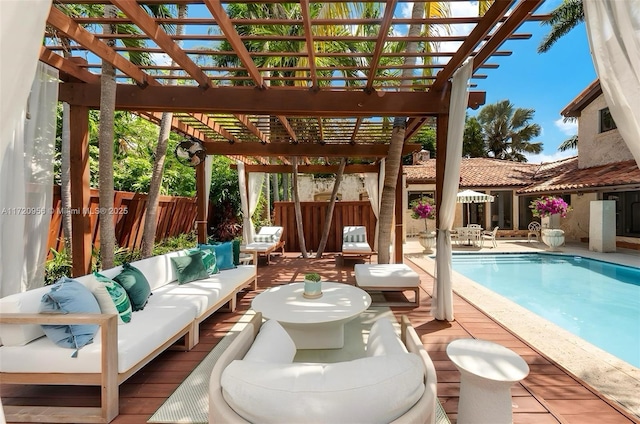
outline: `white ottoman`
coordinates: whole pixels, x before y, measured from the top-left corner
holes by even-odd
[[[405,302],[385,302],[381,304],[392,306],[419,306],[420,300],[420,279],[418,274],[405,264],[356,264],[354,268],[356,285],[366,291],[414,291],[414,301],[409,303]]]

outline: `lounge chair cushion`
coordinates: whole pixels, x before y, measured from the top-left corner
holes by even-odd
[[[224,399],[237,413],[250,422],[271,423],[389,423],[403,414],[415,404],[424,392],[424,370],[420,358],[413,353],[360,358],[352,361],[324,364],[309,363],[275,364],[260,363],[236,359],[224,370],[221,379]]]
[[[284,328],[275,320],[267,320],[261,327],[251,347],[243,359],[247,361],[257,362],[280,363],[291,363],[296,353],[296,347],[294,342]]]
[[[64,276],[55,284],[51,288],[49,292],[43,296],[40,305],[39,312],[47,314],[61,314],[88,313],[101,314],[100,307],[97,300],[88,288],[82,284]],[[72,325],[60,324],[45,324],[42,328],[46,336],[58,346],[74,349],[79,349],[92,342],[95,335],[99,328],[97,324],[76,324]]]

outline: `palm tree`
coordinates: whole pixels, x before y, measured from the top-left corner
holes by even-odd
[[[163,112],[160,127],[157,144],[154,156],[153,170],[148,193],[141,250],[141,254],[144,259],[152,255],[157,225],[157,216],[159,199],[162,182],[164,165],[171,129],[171,124],[173,117],[173,112]],[[178,6],[178,18],[182,18],[186,17],[187,7],[184,3]],[[184,31],[184,25],[181,24],[176,26],[176,35],[182,35]],[[168,85],[175,85],[177,81],[171,78]],[[171,67],[176,66],[175,61],[172,60]],[[169,74],[176,74],[177,72],[172,70]]]
[[[383,190],[381,196],[379,220],[378,251],[378,262],[382,264],[390,263],[389,249],[391,244],[391,239],[395,202],[397,181],[402,158],[402,148],[404,144],[406,121],[406,117],[398,117],[394,120],[390,143],[389,152],[385,164],[385,176]],[[431,2],[427,11],[429,17],[450,15],[448,3]],[[404,65],[410,65],[403,69],[402,76],[406,78],[413,76],[411,65],[415,65],[418,57],[406,56],[404,60]],[[415,2],[412,9],[412,19],[422,19],[425,15],[425,3]],[[422,24],[410,24],[408,37],[418,37],[422,32]],[[405,49],[408,54],[418,51],[419,42],[408,42]],[[401,87],[402,90],[409,90],[409,87]],[[427,31],[431,31],[432,27],[427,27]]]
[[[478,114],[477,118],[482,128],[486,149],[490,157],[521,162],[527,162],[526,157],[521,153],[540,153],[542,149],[542,142],[530,142],[530,140],[540,135],[541,129],[538,124],[530,123],[535,113],[534,109],[516,108],[508,99],[483,107]]]
[[[543,21],[542,24],[551,26],[549,33],[543,39],[537,49],[538,53],[542,53],[547,51],[562,37],[575,27],[584,21],[584,10],[582,0],[564,0],[559,6],[551,12],[551,18],[547,21]]]

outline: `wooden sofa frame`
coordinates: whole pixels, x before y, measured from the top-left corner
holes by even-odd
[[[203,314],[171,336],[160,346],[124,373],[118,373],[118,316],[114,314],[34,314],[0,313],[0,324],[97,324],[101,331],[101,373],[16,373],[0,372],[0,383],[5,384],[40,385],[68,385],[101,386],[100,407],[72,407],[3,405],[7,422],[37,422],[110,423],[119,413],[119,386],[166,349],[191,350],[199,341],[199,324],[227,303],[231,312],[235,311],[237,303],[237,294],[248,286],[257,291],[257,273],[256,276],[240,285],[229,295],[220,299]],[[253,260],[257,267],[257,256],[254,252]],[[184,336],[184,344],[176,344]]]

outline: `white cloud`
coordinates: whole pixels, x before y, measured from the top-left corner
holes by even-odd
[[[157,65],[170,65],[171,63],[171,57],[165,53],[151,53],[151,58],[153,62]]]
[[[561,152],[562,151],[557,151],[551,154],[536,154],[538,155],[524,153],[529,163],[545,163],[554,162],[563,159],[575,156],[577,155],[577,150],[572,149]]]
[[[560,118],[553,122],[557,128],[564,134],[570,136],[576,135],[578,131],[578,125],[577,121],[570,121],[564,122],[564,118]]]

